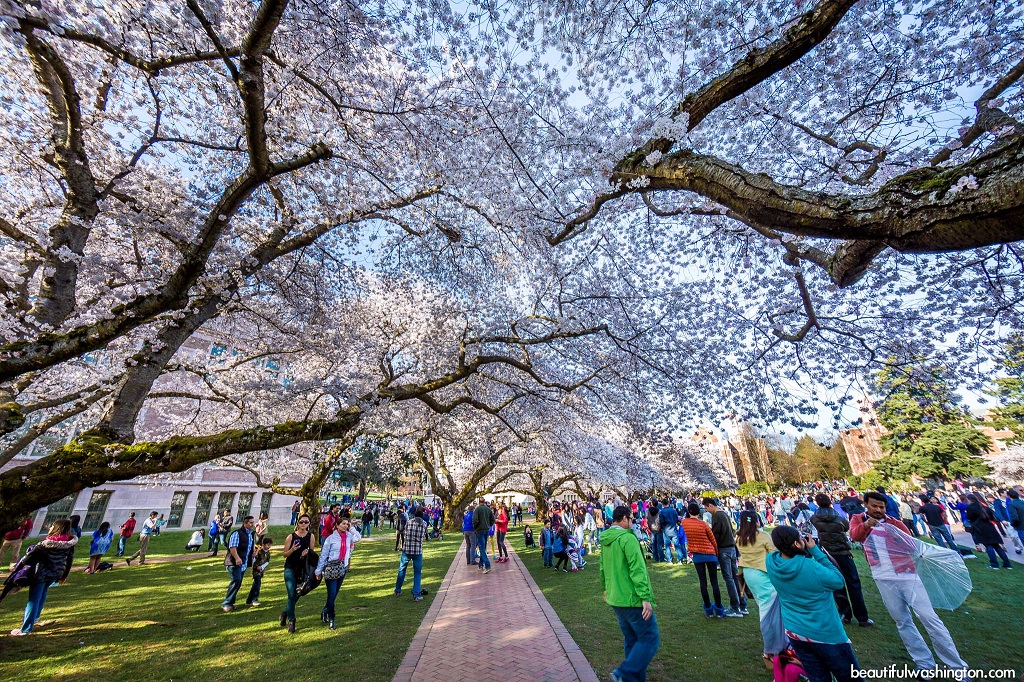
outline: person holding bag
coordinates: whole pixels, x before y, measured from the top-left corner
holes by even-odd
[[[321,549],[320,557],[315,570],[317,577],[322,576],[326,585],[327,595],[326,603],[322,613],[322,620],[328,624],[331,630],[335,630],[335,600],[346,575],[348,571],[353,545],[362,538],[360,532],[352,528],[350,518],[342,517],[336,523],[333,533],[325,539]]]
[[[308,514],[303,513],[298,517],[296,526],[293,532],[287,536],[284,545],[285,549],[282,554],[285,560],[284,571],[284,579],[287,595],[286,609],[281,612],[280,624],[283,628],[287,623],[288,633],[294,633],[296,620],[295,607],[299,598],[298,589],[305,574],[306,557],[310,554],[311,535],[309,530],[311,518]]]

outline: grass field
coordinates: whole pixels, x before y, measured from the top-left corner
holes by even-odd
[[[649,670],[650,682],[666,682],[684,679],[730,682],[738,680],[772,680],[772,675],[761,664],[762,645],[755,601],[750,600],[750,615],[741,619],[706,619],[703,613],[698,581],[693,566],[649,564],[662,645]],[[1024,673],[1024,646],[1020,637],[1024,627],[1024,566],[1012,571],[991,571],[985,568],[987,561],[980,558],[968,563],[975,590],[956,612],[938,611],[952,634],[961,655],[974,669],[1016,669],[1016,680]],[[584,572],[564,573],[543,568],[540,550],[524,551],[521,529],[510,529],[509,538],[545,595],[602,680],[622,658],[622,638],[615,617],[602,598],[598,573],[598,555],[591,556]],[[914,667],[884,606],[861,553],[855,552],[870,615],[877,625],[873,628],[847,627],[859,663],[866,668],[879,668],[892,664]],[[724,600],[728,599],[720,577]]]
[[[323,586],[299,601],[297,609],[298,631],[290,636],[277,622],[285,600],[280,553],[275,552],[263,584],[260,607],[246,608],[243,604],[251,582],[246,575],[235,613],[225,614],[219,609],[228,583],[222,557],[208,558],[203,554],[187,561],[127,568],[121,561],[115,570],[90,577],[74,572],[65,586],[51,589],[41,618],[58,621],[21,639],[5,635],[20,624],[27,590],[7,598],[0,606],[0,680],[180,680],[305,680],[310,679],[391,680],[447,569],[461,536],[442,541],[426,543],[423,573],[428,595],[421,603],[412,603],[410,568],[402,599],[392,597],[399,558],[390,539],[360,543],[353,554],[352,567],[337,600],[338,629],[332,633],[319,621],[326,594]],[[155,538],[150,546],[161,553],[179,554],[188,534],[182,531]],[[281,544],[288,529],[272,529],[271,535]]]

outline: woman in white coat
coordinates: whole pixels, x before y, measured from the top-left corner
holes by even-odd
[[[333,533],[324,540],[315,573],[323,577],[327,592],[327,600],[322,613],[322,620],[328,624],[331,630],[335,630],[335,600],[348,570],[354,543],[361,540],[361,534],[352,526],[349,518],[344,517],[338,520]]]

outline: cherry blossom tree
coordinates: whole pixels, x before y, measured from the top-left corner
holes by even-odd
[[[1024,166],[1022,9],[1008,0],[967,4],[946,0],[764,0],[687,6],[651,0],[485,3],[186,0],[184,6],[160,1],[0,0],[0,130],[5,196],[0,212],[0,467],[40,439],[64,430],[77,435],[47,456],[0,472],[0,525],[81,488],[231,457],[243,463],[303,442],[348,442],[360,432],[410,435],[439,414],[447,434],[482,419],[499,434],[558,433],[572,453],[607,452],[589,481],[627,493],[714,478],[703,456],[670,444],[686,427],[735,409],[762,422],[786,419],[806,429],[823,403],[839,418],[856,375],[872,373],[887,358],[924,357],[949,367],[963,383],[979,385],[1004,336],[1020,330]],[[551,404],[576,393],[594,418],[589,432],[568,429],[555,410],[515,414],[520,400]],[[626,437],[623,422],[654,436]]]

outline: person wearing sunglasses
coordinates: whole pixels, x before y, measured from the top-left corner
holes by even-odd
[[[310,549],[311,535],[309,530],[311,517],[304,513],[298,516],[294,531],[285,538],[283,556],[285,560],[284,571],[284,578],[287,594],[287,601],[286,606],[280,617],[280,626],[287,626],[289,633],[295,633],[295,607],[299,597],[297,592],[299,584],[299,580],[304,573],[304,566]]]

